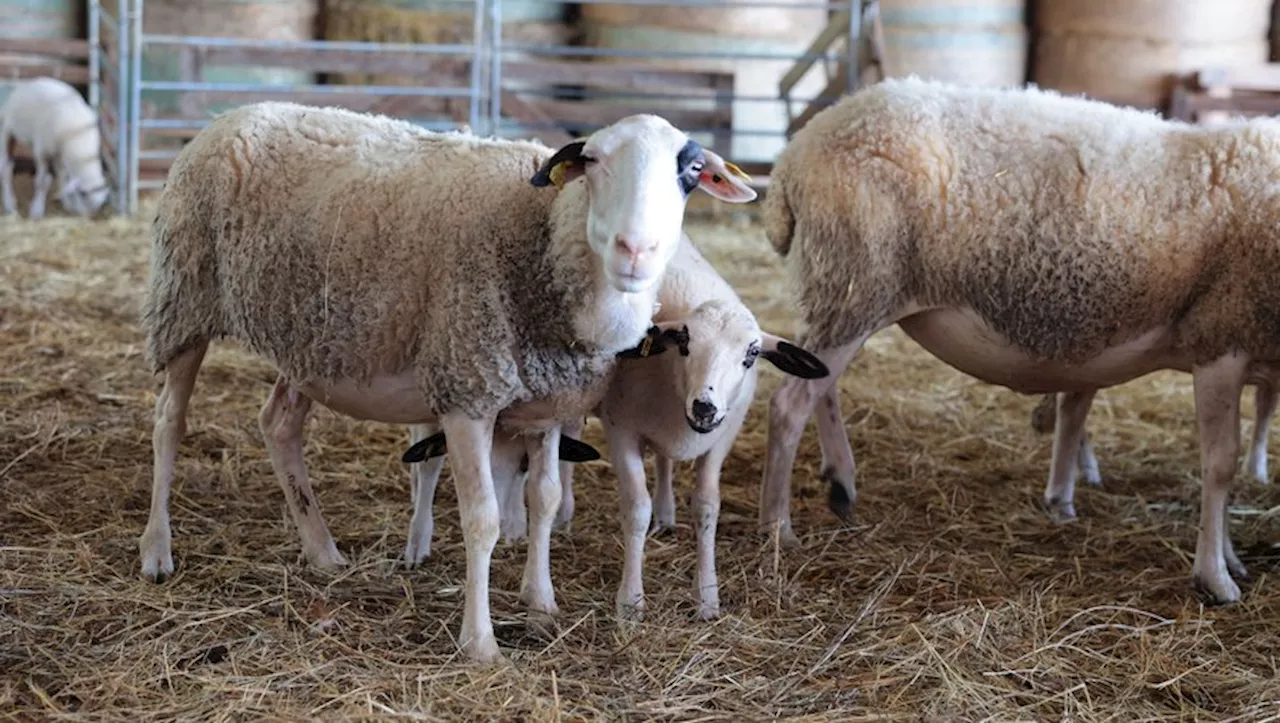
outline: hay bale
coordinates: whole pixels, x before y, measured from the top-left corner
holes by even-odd
[[[801,54],[826,25],[828,16],[821,9],[751,8],[695,8],[663,7],[659,13],[646,6],[616,6],[591,4],[582,6],[580,19],[584,45],[601,49],[639,51],[692,51],[717,53],[746,52]],[[733,72],[735,95],[779,97],[778,83],[795,62],[789,59],[739,59],[612,57],[598,56],[593,62],[650,65],[661,68]],[[734,100],[732,149],[718,149],[741,161],[769,161],[783,148],[787,118],[782,101]],[[826,85],[820,74],[812,73],[792,92],[795,98],[815,97]],[[690,101],[679,105],[692,108],[712,108],[711,101]],[[755,135],[744,131],[774,133],[778,136]],[[667,108],[678,104],[667,102]]]
[[[313,39],[319,10],[319,0],[147,0],[144,4],[143,30],[149,34],[193,35],[293,41]],[[201,68],[202,80],[208,82],[248,82],[258,84],[307,84],[315,82],[315,73],[282,67],[205,65]],[[180,113],[187,115],[208,115],[228,109],[240,103],[203,103],[184,98],[183,94],[163,91],[143,91],[142,100],[144,117]],[[144,48],[142,69],[144,80],[183,81],[184,53],[180,47],[154,45]],[[105,0],[103,4],[113,15],[117,13],[115,0]]]
[[[31,39],[75,39],[84,37],[84,27],[81,19],[82,3],[75,0],[0,0],[0,38]],[[0,54],[0,64],[18,64],[22,65],[52,63],[65,64],[61,59],[50,56],[21,56]],[[0,103],[4,102],[12,89],[13,83],[0,81]]]
[[[1164,108],[1176,76],[1210,65],[1231,67],[1265,63],[1269,56],[1270,0],[1222,0],[1214,4],[1193,0],[1041,0],[1036,11],[1037,40],[1033,78],[1039,86],[1069,93],[1080,93],[1111,102],[1145,108]]]
[[[331,0],[325,6],[323,34],[326,40],[426,44],[472,44],[475,3],[445,0]],[[503,40],[510,43],[548,45],[562,45],[568,43],[571,29],[563,20],[565,4],[543,0],[506,0],[501,7]],[[438,54],[424,56],[421,75],[401,76],[381,74],[334,74],[333,81],[341,84],[398,86],[424,84],[423,77],[430,77],[432,86],[466,88],[469,84],[470,61],[468,56]],[[442,99],[424,104],[435,112],[465,118],[466,99]],[[506,54],[504,60],[520,57],[516,54]]]
[[[1023,19],[1026,11],[1025,0],[882,0],[880,9],[884,43],[884,64],[887,78],[914,75],[949,82],[983,86],[1001,86],[1022,84],[1026,80],[1029,35]]]

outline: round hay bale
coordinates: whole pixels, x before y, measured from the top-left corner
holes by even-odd
[[[143,30],[149,34],[195,35],[270,40],[308,40],[314,38],[320,0],[147,0],[144,5]],[[204,65],[202,69],[202,81],[209,82],[271,84],[307,84],[316,82],[314,73],[281,67]],[[144,80],[178,81],[182,79],[183,49],[176,46],[151,45],[144,48],[142,67]],[[146,91],[142,95],[143,115],[162,115],[177,112],[181,93]],[[183,114],[207,115],[238,106],[240,102],[202,103],[183,101]],[[108,1],[104,6],[116,4]]]
[[[888,78],[910,75],[963,84],[985,86],[1019,85],[1026,80],[1029,34],[1023,19],[1026,9],[1024,0],[881,0],[880,10],[883,29],[885,74]]]
[[[0,0],[0,38],[31,39],[74,39],[83,37],[83,24],[81,20],[82,3],[75,0]],[[5,63],[38,64],[53,62],[64,64],[60,59],[50,56],[26,56],[0,55],[0,61]],[[12,89],[14,83],[0,80],[0,103],[4,102]]]
[[[1220,0],[1214,3],[1186,0],[1040,0],[1036,10],[1037,35],[1033,79],[1039,86],[1067,93],[1077,93],[1119,104],[1152,109],[1164,109],[1177,76],[1210,65],[1229,67],[1265,63],[1270,55],[1270,0]]]
[[[330,0],[326,3],[324,19],[324,38],[330,40],[426,44],[472,44],[475,2],[452,0]],[[504,41],[517,44],[562,45],[569,41],[571,29],[563,20],[565,4],[544,0],[504,0],[501,5],[502,37]],[[360,85],[424,85],[423,77],[430,77],[429,85],[466,88],[470,81],[468,56],[436,54],[423,56],[422,73],[413,77],[379,74],[335,74],[333,82]],[[430,112],[454,115],[465,112],[467,99],[441,99],[422,103]],[[516,59],[521,55],[508,53],[503,56],[504,60]],[[504,81],[504,87],[512,87],[511,83]]]
[[[748,8],[663,8],[659,13],[642,6],[615,6],[583,4],[580,15],[585,46],[602,49],[640,51],[752,52],[802,54],[827,24],[826,12],[820,9]],[[795,62],[790,59],[740,59],[609,57],[599,56],[594,62],[649,65],[663,68],[728,72],[734,74],[734,95],[779,98],[778,83]],[[764,101],[734,100],[732,148],[717,150],[741,161],[769,161],[785,146],[786,111],[781,99]],[[793,98],[809,98],[820,94],[826,84],[819,73],[811,73],[793,92]],[[663,102],[664,107],[712,108],[711,101]],[[700,142],[709,143],[708,134],[693,134]],[[614,102],[637,105],[644,101],[623,99]]]

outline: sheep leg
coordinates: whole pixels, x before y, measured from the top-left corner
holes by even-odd
[[[491,557],[499,535],[500,516],[491,467],[495,416],[474,420],[459,411],[442,415],[440,422],[449,444],[450,464],[457,493],[467,564],[464,612],[459,641],[463,654],[471,660],[494,663],[502,658],[493,629],[489,597]]]
[[[699,603],[699,619],[710,620],[719,616],[720,610],[715,546],[718,517],[721,505],[720,480],[722,466],[732,447],[746,415],[741,415],[733,428],[725,430],[718,441],[707,453],[697,460],[695,475],[695,487],[692,505],[695,524],[697,544],[695,587]]]
[[[840,384],[831,384],[821,398],[821,402],[817,410],[816,422],[823,462],[821,476],[828,484],[828,508],[847,524],[853,523],[853,511],[856,498],[856,465],[848,435],[845,431],[843,416],[840,409]]]
[[[156,400],[154,411],[153,450],[153,480],[150,510],[147,524],[138,541],[143,575],[154,582],[161,582],[174,572],[171,548],[171,530],[169,514],[169,501],[179,445],[186,431],[186,413],[197,375],[208,347],[208,341],[202,341],[176,356],[166,365],[164,385]]]
[[[643,620],[645,605],[642,576],[644,547],[652,511],[652,504],[645,478],[643,441],[637,436],[614,429],[609,429],[609,453],[619,486],[619,503],[622,520],[624,549],[622,574],[616,597],[616,613],[620,619],[634,621]]]
[[[0,128],[0,194],[3,198],[3,211],[5,215],[16,215],[17,203],[13,188],[14,160],[12,155],[14,144],[14,140],[7,127]]]
[[[528,531],[528,518],[525,503],[526,486],[532,467],[526,473],[520,470],[522,461],[528,454],[525,439],[505,433],[500,429],[495,431],[492,465],[495,489],[500,505],[500,534],[504,544],[512,544],[526,538]]]
[[[1226,512],[1240,444],[1240,399],[1249,359],[1236,355],[1229,355],[1193,369],[1193,384],[1201,450],[1202,482],[1200,526],[1192,572],[1193,583],[1217,603],[1237,602],[1241,596],[1240,588],[1231,577],[1228,558],[1239,574],[1244,572],[1230,543]]]
[[[28,218],[34,220],[41,219],[45,212],[47,196],[53,185],[53,176],[49,169],[47,161],[40,149],[36,148],[33,153],[36,170],[35,176],[33,197],[28,214]]]
[[[303,457],[303,428],[313,401],[279,375],[259,415],[260,426],[272,467],[285,496],[291,516],[301,538],[303,555],[310,564],[322,570],[334,570],[346,565],[347,561],[338,550],[321,512],[318,501],[310,484]]]
[[[676,525],[676,504],[674,494],[674,460],[658,453],[655,457],[655,480],[654,509],[651,533],[659,533],[674,530]]]
[[[770,402],[768,442],[762,482],[759,521],[761,531],[770,532],[776,529],[781,543],[789,547],[799,543],[793,531],[790,511],[791,477],[799,443],[807,423],[817,403],[839,379],[872,332],[867,332],[848,344],[819,351],[814,353],[831,371],[827,377],[810,380],[790,376],[777,388]],[[847,432],[841,427],[847,445]]]
[[[562,529],[567,533],[571,533],[571,524],[575,509],[575,500],[573,492],[574,463],[562,460],[559,464],[559,473],[562,489],[560,506],[557,512],[554,524],[556,529]],[[577,418],[562,425],[561,434],[572,438],[581,440],[585,424],[585,418]]]
[[[1050,475],[1044,491],[1044,500],[1050,517],[1056,521],[1063,522],[1075,519],[1074,490],[1080,449],[1085,437],[1085,424],[1092,400],[1097,390],[1057,394],[1056,422]]]
[[[405,567],[412,568],[421,563],[429,557],[434,528],[433,510],[435,493],[446,457],[440,455],[411,465],[411,493],[413,512],[403,558]],[[410,425],[410,445],[415,444],[439,431],[436,425]]]
[[[526,437],[526,450],[529,457],[528,473],[525,486],[529,509],[527,558],[521,585],[520,601],[532,612],[554,615],[558,612],[550,570],[550,543],[554,519],[561,502],[558,452],[561,433],[558,425],[543,433]]]
[[[1091,486],[1098,487],[1102,485],[1099,465],[1091,443],[1090,436],[1086,430],[1082,436],[1077,455],[1076,466],[1085,482]]]
[[[1277,404],[1277,391],[1271,383],[1261,382],[1255,386],[1255,416],[1252,439],[1248,457],[1248,466],[1251,476],[1261,484],[1269,484],[1267,452],[1269,429]]]

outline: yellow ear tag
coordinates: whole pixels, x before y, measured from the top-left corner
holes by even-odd
[[[654,337],[647,334],[641,346],[640,355],[642,357],[649,357]]]
[[[562,190],[566,182],[564,177],[567,167],[574,165],[572,161],[562,161],[552,168],[549,174],[550,179],[557,190]]]
[[[726,161],[724,165],[729,172],[749,182],[753,179],[751,176],[743,171],[735,164]]]

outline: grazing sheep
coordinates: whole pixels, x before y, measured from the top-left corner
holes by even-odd
[[[762,484],[761,523],[790,537],[789,477],[803,428],[820,400],[827,408],[817,419],[834,497],[853,502],[853,456],[839,419],[836,380],[871,334],[895,323],[926,350],[963,373],[1026,394],[1065,393],[1076,416],[1093,392],[1163,369],[1190,369],[1195,390],[1203,478],[1200,526],[1192,579],[1218,601],[1237,601],[1241,591],[1232,577],[1246,574],[1227,534],[1226,504],[1239,446],[1239,400],[1243,384],[1265,382],[1280,363],[1280,293],[1272,279],[1280,253],[1280,124],[1264,117],[1206,128],[1161,119],[1157,115],[1039,90],[967,88],[911,78],[874,85],[817,114],[778,157],[764,209],[767,235],[796,281],[806,327],[802,342],[835,372],[829,379],[786,381],[771,400],[766,468]],[[1078,423],[1057,425],[1052,478],[1068,480],[1083,428]]]
[[[762,357],[786,373],[811,380],[828,374],[821,361],[785,340],[761,330],[754,316],[731,287],[685,236],[669,264],[661,286],[652,343],[623,353],[596,412],[603,424],[611,462],[618,477],[624,540],[624,565],[616,600],[618,616],[633,619],[643,616],[643,553],[652,515],[656,528],[675,527],[675,504],[672,480],[675,461],[696,460],[696,485],[692,502],[698,546],[695,585],[702,620],[719,616],[718,583],[715,570],[715,535],[720,503],[719,473],[744,421],[755,393],[758,370],[755,361]],[[504,524],[514,528],[525,516],[522,486],[509,457],[506,478],[495,477],[495,486],[506,487],[501,515]],[[655,451],[657,475],[657,514],[647,488],[644,461],[646,447]],[[416,461],[430,455],[425,440],[406,452],[406,461]],[[572,472],[560,476],[562,486],[569,488]],[[667,351],[674,346],[680,354]]]
[[[695,187],[730,201],[749,201],[755,193],[738,182],[726,188],[699,182],[702,173],[722,173],[723,161],[656,115],[631,116],[554,152],[539,143],[430,132],[406,122],[338,109],[266,101],[220,114],[183,149],[171,168],[154,223],[150,290],[143,309],[148,359],[166,378],[156,404],[152,509],[140,546],[143,572],[153,580],[173,571],[167,503],[189,396],[209,341],[229,335],[272,363],[280,374],[259,418],[267,448],[309,562],[325,569],[344,564],[315,500],[302,459],[303,425],[313,401],[354,418],[401,424],[438,424],[448,433],[467,557],[467,578],[460,644],[469,659],[500,659],[488,605],[490,556],[498,535],[498,511],[489,461],[495,427],[531,434],[532,531],[521,597],[532,612],[556,612],[549,567],[550,524],[560,500],[554,460],[561,421],[583,415],[602,395],[617,354],[644,337],[666,264],[678,245],[684,205]]]
[[[105,203],[109,192],[101,163],[101,141],[97,115],[75,88],[58,79],[43,77],[18,82],[0,109],[0,194],[5,214],[15,215],[17,204],[13,189],[13,149],[18,142],[31,149],[36,169],[34,193],[28,215],[30,219],[41,219],[45,213],[46,197],[56,174],[59,184],[58,201],[69,212],[84,216],[92,215]]]
[[[1078,432],[1066,431],[1063,436],[1077,436],[1081,439],[1071,473],[1063,478],[1050,478],[1045,490],[1045,500],[1055,500],[1059,503],[1051,512],[1057,519],[1068,520],[1075,518],[1074,499],[1074,479],[1081,475],[1091,486],[1101,486],[1101,477],[1097,460],[1083,426],[1091,404],[1091,398],[1075,416],[1082,429]],[[1276,408],[1277,398],[1276,384],[1280,379],[1263,380],[1255,385],[1255,421],[1249,449],[1245,456],[1247,473],[1260,484],[1269,484],[1267,453],[1269,428]],[[1031,426],[1035,431],[1043,434],[1053,432],[1057,421],[1059,404],[1070,405],[1074,400],[1067,394],[1046,394],[1032,411]]]

